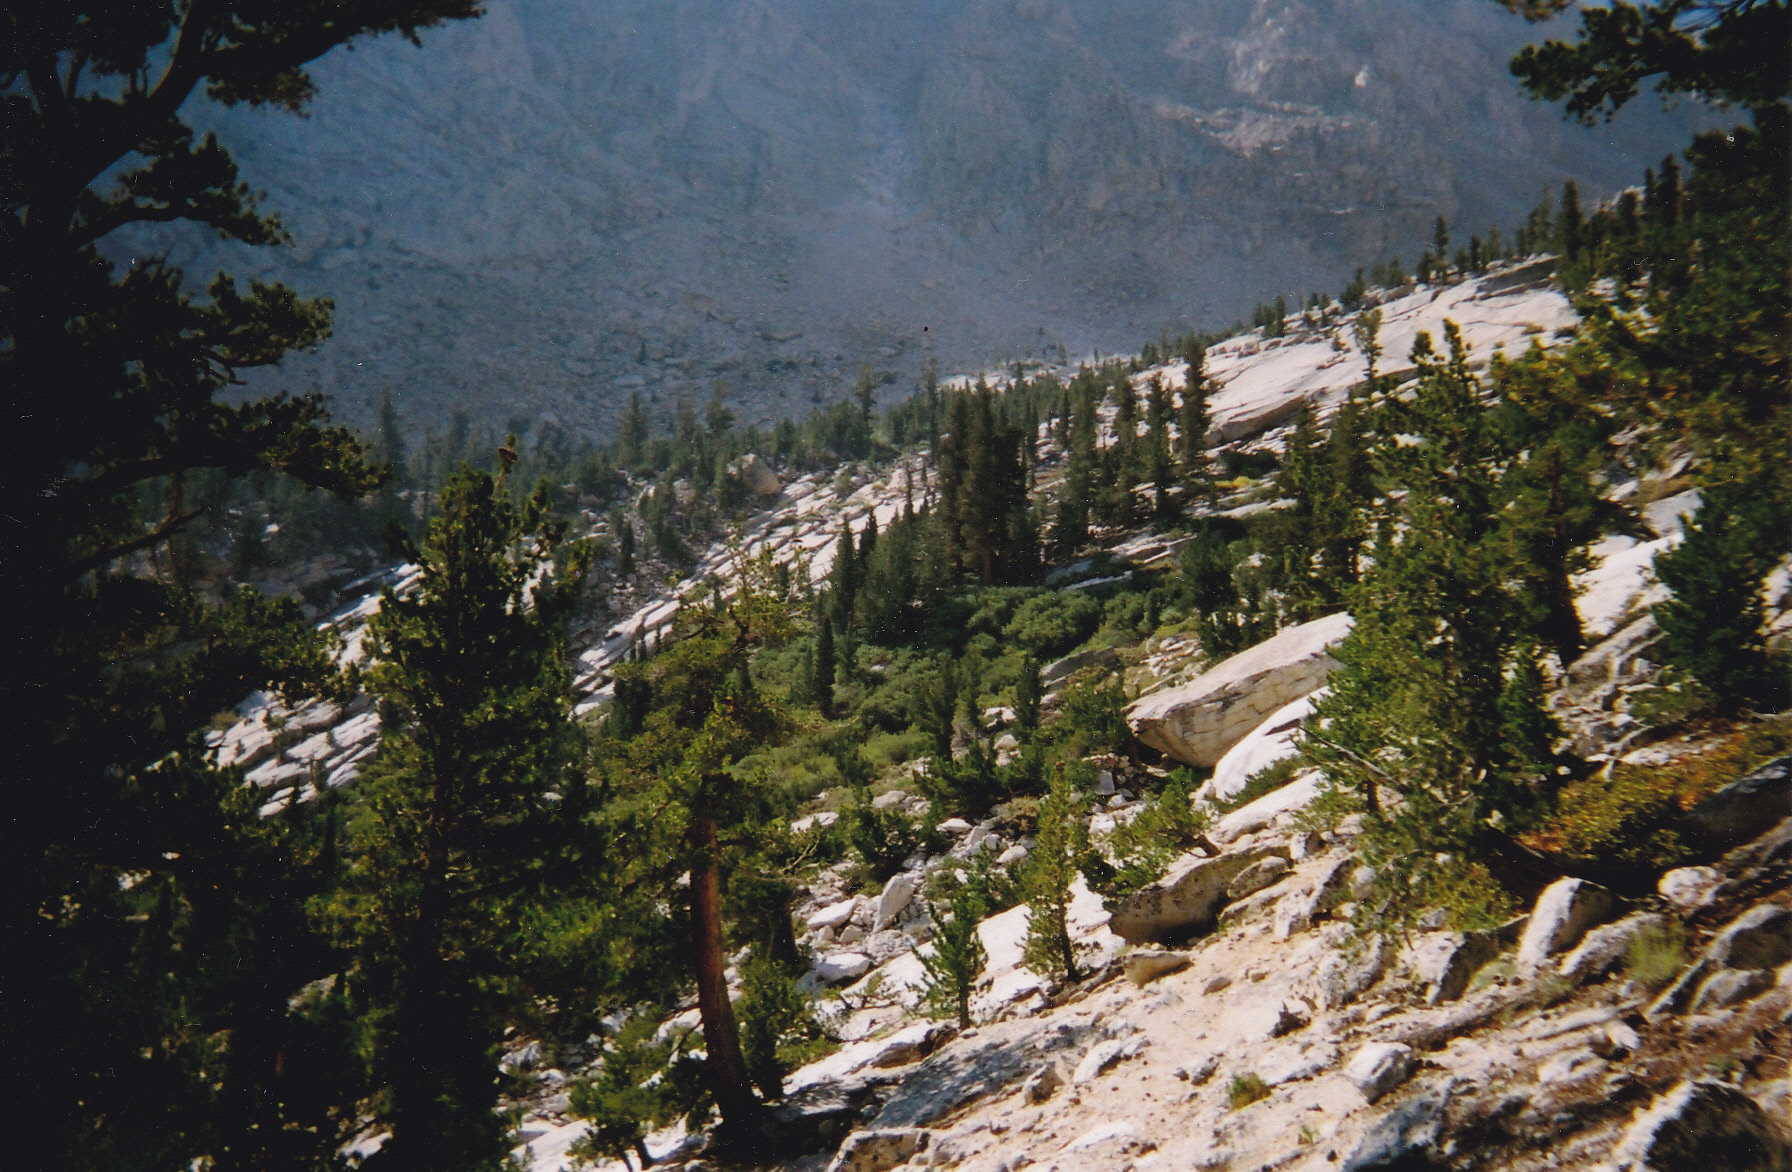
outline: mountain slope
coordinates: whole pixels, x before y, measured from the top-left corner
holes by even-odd
[[[337,336],[255,384],[333,391],[345,420],[364,424],[383,390],[394,390],[410,426],[443,425],[450,408],[525,429],[544,416],[596,438],[632,390],[662,412],[725,381],[747,423],[803,414],[812,399],[837,397],[865,365],[906,383],[933,357],[950,370],[994,360],[1132,349],[1144,335],[1223,322],[1279,292],[1300,299],[1315,276],[1417,250],[1439,213],[1467,233],[1514,222],[1544,191],[1577,176],[1589,191],[1611,190],[1684,139],[1691,112],[1628,111],[1616,124],[1584,130],[1521,96],[1503,64],[1530,30],[1485,0],[1174,3],[978,0],[822,5],[793,0],[578,4],[562,0],[495,0],[484,20],[427,35],[424,49],[380,41],[318,63],[319,97],[308,120],[246,110],[206,112],[295,234],[291,251],[253,254],[154,229],[126,241],[121,257],[165,247],[196,276],[223,265],[336,299]]]

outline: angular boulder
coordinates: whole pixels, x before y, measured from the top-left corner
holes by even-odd
[[[915,1155],[927,1149],[932,1134],[924,1128],[899,1128],[857,1132],[849,1135],[828,1167],[828,1172],[882,1172],[907,1162]]]
[[[1346,636],[1353,625],[1349,614],[1340,613],[1286,629],[1269,640],[1225,660],[1191,682],[1144,696],[1127,708],[1127,721],[1141,741],[1184,764],[1209,768],[1274,713],[1319,688],[1336,664],[1328,651]]]
[[[1413,1052],[1410,1047],[1396,1043],[1369,1043],[1361,1048],[1343,1070],[1344,1077],[1355,1086],[1368,1102],[1373,1103],[1406,1078],[1412,1067]]]
[[[1296,754],[1295,739],[1303,722],[1326,689],[1321,688],[1278,709],[1225,753],[1215,766],[1213,773],[1197,790],[1196,796],[1229,799],[1241,791],[1252,775],[1267,767]]]
[[[1616,905],[1611,891],[1579,878],[1564,878],[1550,885],[1539,897],[1519,944],[1517,962],[1521,969],[1535,969],[1548,961],[1549,957],[1573,947],[1592,927],[1609,919]]]
[[[749,492],[762,497],[775,497],[783,491],[783,485],[779,477],[765,461],[755,454],[749,454],[739,458],[730,465],[729,471]]]
[[[891,878],[885,885],[879,897],[873,924],[873,931],[881,931],[896,921],[907,907],[920,886],[920,877],[913,872],[901,872]]]
[[[1109,928],[1129,944],[1170,941],[1210,927],[1226,898],[1227,888],[1245,869],[1273,855],[1285,855],[1285,846],[1260,846],[1208,858],[1186,856],[1159,881],[1121,901],[1110,919]]]
[[[1433,1006],[1460,998],[1476,972],[1499,954],[1498,938],[1488,932],[1473,931],[1466,933],[1444,932],[1427,933],[1415,940],[1408,950],[1407,965],[1427,986],[1426,1003]]]

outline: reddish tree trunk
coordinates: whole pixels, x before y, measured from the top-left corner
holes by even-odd
[[[726,1126],[737,1133],[754,1132],[761,1105],[751,1088],[740,1046],[738,1028],[729,998],[725,974],[718,872],[715,865],[716,825],[710,817],[694,816],[688,833],[695,851],[690,878],[697,991],[707,1057],[704,1065],[710,1087]]]

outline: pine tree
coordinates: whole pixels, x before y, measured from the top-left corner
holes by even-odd
[[[1212,488],[1206,442],[1210,422],[1207,404],[1208,383],[1205,371],[1205,350],[1197,343],[1192,343],[1185,352],[1187,369],[1179,406],[1180,456],[1183,478],[1192,493],[1199,492],[1211,496]]]
[[[936,1015],[954,1014],[961,1029],[971,1028],[970,1001],[976,982],[987,962],[987,954],[977,929],[988,911],[982,893],[974,884],[961,881],[956,885],[944,908],[929,900],[926,908],[936,928],[931,953],[924,950],[918,954],[926,976],[922,987],[923,1003]]]
[[[1168,492],[1172,472],[1171,443],[1169,428],[1170,404],[1161,376],[1153,374],[1147,386],[1147,415],[1148,473],[1154,487],[1154,518],[1160,525],[1173,520],[1177,511],[1172,504]]]
[[[641,401],[639,391],[631,394],[623,416],[618,425],[616,452],[617,462],[625,468],[633,469],[642,465],[646,456],[646,446],[650,430],[648,418]]]
[[[1722,714],[1778,711],[1789,702],[1786,664],[1774,662],[1767,653],[1762,596],[1763,581],[1781,556],[1792,515],[1772,490],[1759,483],[1728,481],[1706,488],[1699,510],[1685,522],[1682,544],[1655,557],[1655,574],[1673,595],[1653,608],[1663,632],[1667,663],[1704,684]]]
[[[1574,180],[1570,179],[1563,186],[1560,210],[1557,220],[1557,249],[1570,266],[1580,260],[1584,243],[1584,222],[1579,200],[1578,187]]]
[[[1369,813],[1368,854],[1383,871],[1383,895],[1405,910],[1446,891],[1480,890],[1489,915],[1499,904],[1498,888],[1477,866],[1492,826],[1519,827],[1538,805],[1535,783],[1542,765],[1509,732],[1526,727],[1526,706],[1541,699],[1523,694],[1530,644],[1510,582],[1501,490],[1504,460],[1491,415],[1483,410],[1460,333],[1447,321],[1448,358],[1437,356],[1422,333],[1411,354],[1419,373],[1415,398],[1391,403],[1376,457],[1379,473],[1405,493],[1389,500],[1370,571],[1352,597],[1353,631],[1334,653],[1340,663],[1306,733],[1306,751],[1335,783],[1358,790]],[[1390,814],[1380,797],[1390,787],[1405,799],[1400,812]]]
[[[1061,764],[1055,768],[1047,792],[1039,806],[1035,846],[1027,858],[1020,883],[1029,909],[1028,929],[1023,951],[1027,966],[1044,977],[1074,983],[1083,977],[1069,933],[1068,916],[1072,885],[1088,849],[1079,799]]]
[[[1320,497],[1329,489],[1323,461],[1323,443],[1311,403],[1303,400],[1297,412],[1294,425],[1287,438],[1275,482],[1277,494],[1293,503],[1274,514],[1269,554],[1274,558],[1274,580],[1287,594],[1304,622],[1323,590],[1315,574],[1316,535],[1315,515]]]
[[[495,1167],[506,1151],[491,1063],[507,998],[516,996],[514,982],[492,978],[523,963],[512,934],[495,929],[529,914],[542,893],[534,879],[579,837],[565,822],[581,805],[571,794],[576,738],[564,630],[587,568],[590,550],[578,545],[556,567],[562,532],[549,522],[545,484],[518,509],[501,482],[463,469],[442,490],[442,513],[407,556],[424,571],[416,594],[401,598],[388,589],[368,627],[369,685],[388,713],[381,750],[362,774],[368,820],[342,892],[325,911],[355,953],[356,997],[372,1008],[376,1070],[388,1085],[391,1138],[376,1158],[382,1168],[446,1169]]]
[[[755,686],[746,663],[759,647],[789,638],[791,599],[778,589],[776,568],[769,552],[752,558],[738,557],[732,572],[738,589],[715,607],[687,607],[676,639],[646,665],[655,701],[640,733],[625,744],[607,746],[604,770],[641,813],[632,825],[630,864],[644,871],[630,886],[656,884],[658,901],[676,903],[689,937],[680,952],[695,983],[706,1052],[704,1079],[722,1116],[722,1143],[750,1155],[760,1143],[763,1114],[741,1046],[738,1020],[728,995],[724,919],[725,874],[741,874],[744,851],[761,838],[769,796],[762,776],[737,770],[741,758],[782,740],[790,722],[772,696]],[[660,956],[657,1001],[668,998],[666,957]]]
[[[1367,437],[1369,409],[1367,395],[1352,391],[1334,416],[1328,435],[1323,459],[1325,484],[1315,503],[1313,525],[1322,595],[1330,602],[1345,601],[1349,588],[1359,580],[1361,551],[1368,534],[1368,512],[1375,494]]]
[[[824,719],[832,719],[834,715],[834,684],[837,667],[833,621],[824,614],[818,621],[816,643],[811,671],[811,691],[819,712]]]
[[[21,1166],[84,1169],[324,1166],[343,1138],[335,1124],[364,1090],[345,1040],[328,1025],[340,998],[286,1002],[332,960],[298,910],[333,875],[332,826],[311,806],[278,820],[257,815],[266,795],[246,790],[193,739],[209,720],[260,688],[287,688],[296,704],[325,684],[327,655],[299,608],[240,591],[213,601],[190,588],[181,562],[208,510],[206,480],[274,472],[350,501],[373,492],[383,480],[363,446],[329,419],[323,396],[238,397],[231,384],[328,335],[331,307],[277,284],[188,276],[143,248],[124,266],[117,230],[169,223],[251,247],[278,245],[286,235],[241,177],[227,145],[183,121],[208,98],[300,111],[315,90],[305,65],[336,46],[400,26],[414,33],[475,11],[465,0],[426,0],[403,8],[362,0],[320,12],[197,3],[129,10],[82,2],[8,10],[6,117],[0,157],[7,193],[0,262],[7,308],[0,321],[0,371],[15,449],[0,471],[0,584],[19,612],[1,685],[13,754],[0,833],[0,948],[8,974],[0,1042],[15,1062],[8,1109],[26,1119],[10,1158]],[[282,1064],[304,1087],[280,1081]]]
[[[1039,663],[1028,653],[1023,656],[1014,694],[1015,700],[1016,726],[1019,731],[1019,739],[1030,742],[1038,732],[1043,691]]]

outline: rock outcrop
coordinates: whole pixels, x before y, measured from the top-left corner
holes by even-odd
[[[1214,858],[1187,857],[1156,883],[1120,901],[1108,925],[1121,938],[1132,944],[1171,941],[1211,926],[1227,898],[1227,889],[1246,869],[1268,857],[1285,854],[1285,848],[1264,846],[1226,853]]]
[[[1141,741],[1185,764],[1210,768],[1269,716],[1320,687],[1337,662],[1328,653],[1352,628],[1350,616],[1341,613],[1286,629],[1265,642],[1219,663],[1194,681],[1142,697],[1127,708],[1127,720]]]

